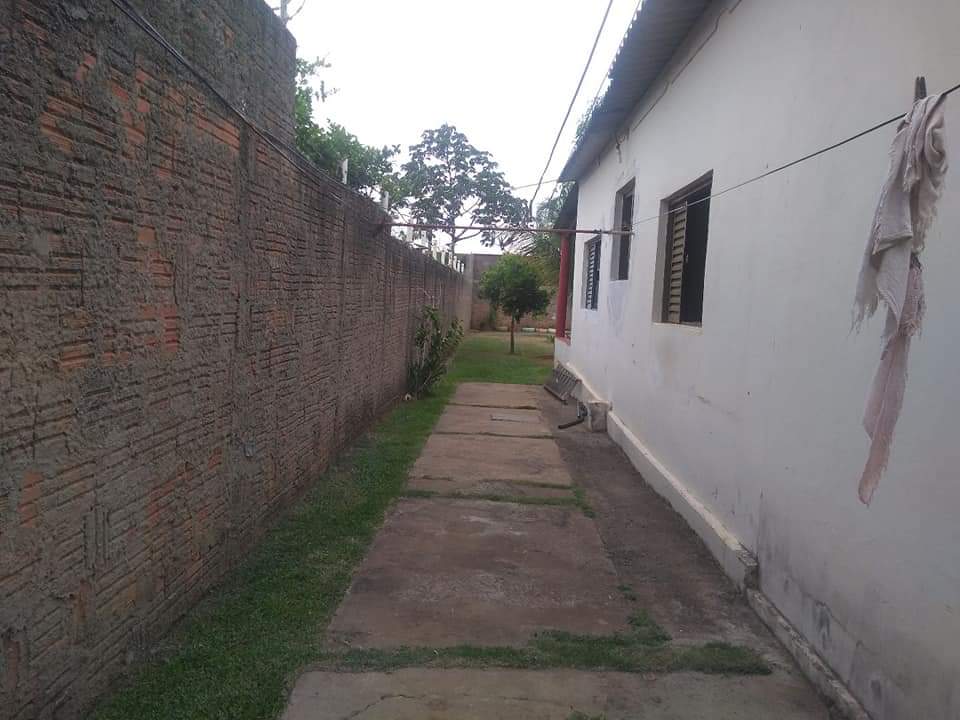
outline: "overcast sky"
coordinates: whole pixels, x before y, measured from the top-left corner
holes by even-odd
[[[303,58],[326,57],[333,67],[322,74],[326,83],[339,91],[316,109],[319,124],[329,118],[343,125],[366,144],[408,146],[416,143],[423,131],[447,122],[456,125],[475,146],[492,154],[514,186],[537,182],[598,29],[608,0],[489,0],[480,3],[463,0],[307,0],[303,12],[289,24]],[[615,0],[589,72],[546,178],[555,179],[569,154],[576,125],[602,83],[637,4],[637,0]],[[478,240],[458,244],[458,251],[481,250]],[[538,200],[547,198],[553,185],[541,190]],[[515,191],[528,199],[533,188]]]

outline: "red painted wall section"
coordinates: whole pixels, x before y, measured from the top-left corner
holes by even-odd
[[[461,281],[459,276],[375,229],[385,217],[375,205],[331,180],[311,180],[285,162],[106,0],[0,0],[0,401],[0,718],[77,718],[82,709],[232,567],[280,509],[320,476],[330,459],[402,395],[416,314],[431,295],[451,317]],[[139,2],[140,11],[250,118],[286,143],[292,143],[295,43],[261,0]]]

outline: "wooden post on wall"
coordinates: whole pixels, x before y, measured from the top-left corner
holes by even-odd
[[[556,338],[565,340],[566,336],[568,293],[568,282],[570,258],[570,247],[571,235],[562,232],[559,236],[560,248],[560,265],[556,303]]]

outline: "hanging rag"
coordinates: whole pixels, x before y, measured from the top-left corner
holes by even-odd
[[[927,232],[935,217],[936,205],[942,191],[947,162],[944,140],[944,95],[933,95],[917,101],[899,129],[891,147],[889,172],[882,190],[863,260],[854,306],[854,326],[858,331],[863,321],[873,315],[881,299],[888,309],[882,341],[882,356],[869,393],[863,424],[871,442],[870,451],[859,485],[859,499],[868,506],[888,462],[894,430],[902,407],[907,377],[907,359],[912,337],[921,330],[925,306],[920,255],[923,249]]]

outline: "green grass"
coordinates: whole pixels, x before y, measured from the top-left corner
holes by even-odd
[[[626,584],[620,584],[617,589],[621,592],[624,598],[630,602],[636,602],[638,599],[638,597],[631,586]]]
[[[246,562],[200,604],[159,647],[155,659],[143,665],[100,702],[91,715],[92,720],[271,720],[281,714],[289,681],[302,666],[322,660],[321,636],[392,501],[403,493],[406,475],[458,382],[470,380],[517,383],[543,383],[549,371],[552,348],[546,338],[524,338],[520,343],[521,355],[509,357],[506,335],[486,334],[466,337],[448,375],[431,397],[400,405],[317,482],[300,503],[263,538]]]
[[[465,493],[458,491],[445,492],[417,489],[408,489],[403,492],[403,497],[414,498],[431,498],[481,500],[526,505],[557,506],[578,508],[588,517],[594,517],[593,510],[586,503],[585,498],[582,493],[577,494],[576,487],[570,497],[545,497],[510,495],[495,493]]]
[[[259,719],[276,718],[282,709],[288,681],[298,668],[321,658],[320,637],[393,499],[402,492],[408,468],[415,459],[453,389],[448,383],[431,398],[401,405],[321,479],[289,516],[283,519],[259,544],[250,559],[217,591],[191,613],[189,618],[161,649],[161,658],[142,667],[120,690],[106,699],[93,714],[94,720],[197,720],[202,718]]]
[[[770,674],[770,669],[766,662],[750,649],[723,643],[710,643],[694,646],[672,646],[668,635],[645,615],[631,617],[631,630],[627,633],[602,636],[582,635],[559,631],[538,632],[524,647],[462,645],[450,647],[404,647],[384,649],[355,649],[327,655],[316,667],[345,672],[386,672],[408,667],[451,668],[469,668],[476,669],[492,667],[541,670],[562,668],[598,671],[643,672],[666,672],[693,671],[712,674]]]
[[[509,335],[505,333],[476,333],[466,337],[452,365],[449,377],[453,382],[468,381],[493,382],[517,384],[544,384],[549,377],[553,363],[553,347],[548,336],[516,333],[516,355],[509,355]]]

